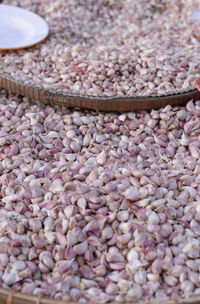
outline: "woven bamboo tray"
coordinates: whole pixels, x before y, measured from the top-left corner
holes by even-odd
[[[184,104],[191,99],[195,100],[200,99],[200,92],[197,90],[190,90],[172,95],[144,97],[116,97],[109,98],[85,96],[68,95],[41,89],[41,88],[29,86],[11,79],[0,74],[0,87],[10,91],[18,95],[24,96],[38,101],[44,104],[52,104],[65,105],[68,107],[75,107],[95,110],[100,111],[117,111],[117,112],[146,110],[156,109],[165,106],[169,104],[175,106]],[[3,289],[0,288],[0,304],[78,304],[78,302],[70,302],[62,300],[55,300],[43,297],[33,296],[35,295],[24,294]],[[148,304],[200,304],[200,296],[195,298],[190,298],[177,300],[161,301],[154,301],[156,302],[149,301],[145,303]],[[121,304],[118,302],[113,302],[110,304]],[[136,302],[129,302],[128,304],[136,304]]]
[[[8,290],[5,290],[0,288],[0,304],[80,304],[80,302],[74,302],[62,300],[55,300],[38,296],[37,296],[26,294],[12,292]],[[197,298],[192,298],[176,300],[166,300],[148,301],[144,303],[146,304],[200,304],[200,297],[195,297]],[[109,304],[136,304],[138,303],[133,301],[131,302],[109,302]],[[93,303],[89,303],[87,304],[91,304]],[[95,303],[93,304],[97,304],[99,303]]]
[[[200,99],[200,92],[196,89],[189,90],[175,94],[170,95],[154,96],[150,96],[148,97],[144,96],[122,97],[107,97],[72,95],[63,94],[60,92],[54,92],[47,90],[34,86],[27,85],[9,78],[6,76],[0,74],[0,87],[10,91],[17,95],[21,95],[40,102],[43,104],[48,104],[55,105],[53,104],[63,105],[68,107],[89,109],[92,110],[108,112],[111,111],[123,112],[132,111],[139,111],[157,109],[165,106],[169,104],[173,106],[183,105],[190,100],[193,99],[194,101]]]

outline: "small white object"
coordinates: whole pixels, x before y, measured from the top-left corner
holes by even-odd
[[[25,9],[14,6],[0,4],[0,50],[19,49],[29,47],[34,45],[42,41],[47,37],[49,32],[49,28],[47,24],[44,19],[37,15]]]
[[[193,18],[197,20],[200,19],[200,9],[196,11],[193,13]]]

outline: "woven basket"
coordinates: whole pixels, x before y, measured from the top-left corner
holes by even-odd
[[[53,92],[36,87],[34,87],[21,83],[0,74],[0,87],[10,91],[18,95],[24,96],[38,101],[44,104],[53,104],[64,105],[68,107],[75,107],[95,110],[100,111],[115,111],[119,112],[130,111],[136,111],[156,109],[165,106],[169,104],[175,106],[184,104],[191,99],[196,100],[200,99],[200,92],[197,90],[190,90],[172,95],[144,97],[124,97],[110,98],[70,95]],[[0,304],[77,304],[77,302],[70,302],[63,300],[55,300],[17,292],[3,289],[0,288]],[[162,301],[162,304],[177,304],[181,303],[190,304],[200,304],[200,297],[195,298],[183,299],[172,301],[174,300]],[[148,304],[161,304],[158,301],[154,302],[145,302]],[[119,302],[111,302],[114,304],[119,304]],[[128,304],[133,304],[133,302]]]
[[[134,111],[139,111],[157,109],[165,106],[169,104],[173,106],[183,105],[190,100],[193,99],[194,101],[200,99],[200,93],[197,89],[189,90],[172,95],[152,96],[147,97],[145,96],[121,97],[107,97],[72,95],[63,94],[60,92],[54,92],[47,90],[45,90],[35,86],[26,85],[22,83],[9,78],[6,76],[0,74],[0,87],[10,91],[18,95],[24,96],[38,101],[44,104],[52,104],[64,105],[68,107],[89,109],[99,111],[115,111],[119,112]]]
[[[31,295],[27,294],[24,294],[16,292],[16,293],[11,291],[2,289],[0,287],[0,304],[80,304],[80,302],[74,302],[63,300],[55,300],[38,296]],[[166,300],[148,301],[144,303],[146,304],[200,304],[200,297],[195,297],[197,298],[192,298],[176,300]],[[124,303],[119,302],[109,302],[109,304],[136,304],[138,303],[133,301]],[[94,303],[97,304],[99,303]]]
[[[24,96],[38,101],[44,104],[52,104],[64,105],[68,107],[75,107],[95,110],[100,111],[115,111],[119,112],[130,111],[136,111],[156,109],[165,106],[169,104],[173,106],[182,105],[191,99],[196,100],[200,99],[200,92],[197,90],[190,90],[172,95],[144,97],[119,97],[105,98],[101,97],[70,95],[53,92],[36,87],[34,87],[18,82],[3,75],[0,75],[0,87],[10,91],[18,95]],[[26,294],[3,289],[0,288],[0,304],[78,304],[78,302],[70,302],[63,300],[55,300],[43,297]],[[176,300],[162,301],[162,304],[200,304],[200,296],[195,298],[192,298]],[[150,301],[145,304],[161,304],[159,300],[154,302]],[[114,304],[120,304],[120,302],[111,302]],[[137,302],[134,302],[128,303],[133,304]]]
[[[73,302],[69,302],[62,300],[55,300],[47,298],[43,298],[39,296],[37,296],[15,292],[9,290],[1,289],[0,287],[0,304],[77,304]]]

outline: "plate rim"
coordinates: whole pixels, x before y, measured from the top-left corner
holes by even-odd
[[[27,12],[35,17],[36,17],[42,20],[46,26],[47,30],[44,37],[36,42],[24,45],[25,46],[9,47],[0,47],[0,51],[18,50],[19,50],[27,48],[32,47],[42,42],[48,38],[50,31],[49,25],[48,24],[45,19],[38,14],[35,13],[24,8],[13,5],[9,5],[1,3],[0,4],[0,9],[2,5],[3,6],[8,8],[12,7],[12,8],[26,12]]]

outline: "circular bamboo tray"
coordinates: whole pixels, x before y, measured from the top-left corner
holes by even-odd
[[[80,302],[75,302],[64,300],[56,300],[38,296],[20,293],[18,292],[13,292],[9,290],[1,289],[0,287],[0,304],[80,304]],[[191,298],[176,300],[162,300],[150,301],[146,301],[145,304],[199,304],[200,302],[200,297],[195,297],[197,298]],[[109,302],[109,304],[137,304],[136,300],[131,302]],[[99,304],[97,303],[91,303],[91,302],[87,304]]]
[[[40,102],[43,104],[58,105],[63,105],[68,107],[89,109],[92,110],[108,112],[111,111],[119,112],[136,111],[142,111],[147,110],[158,109],[167,105],[178,106],[183,105],[190,100],[196,100],[200,99],[200,93],[197,89],[193,89],[175,93],[177,94],[170,94],[159,96],[144,96],[122,97],[112,97],[84,96],[72,94],[70,95],[43,89],[36,86],[27,85],[9,78],[6,76],[0,74],[0,87],[10,91],[17,95],[21,95]]]

